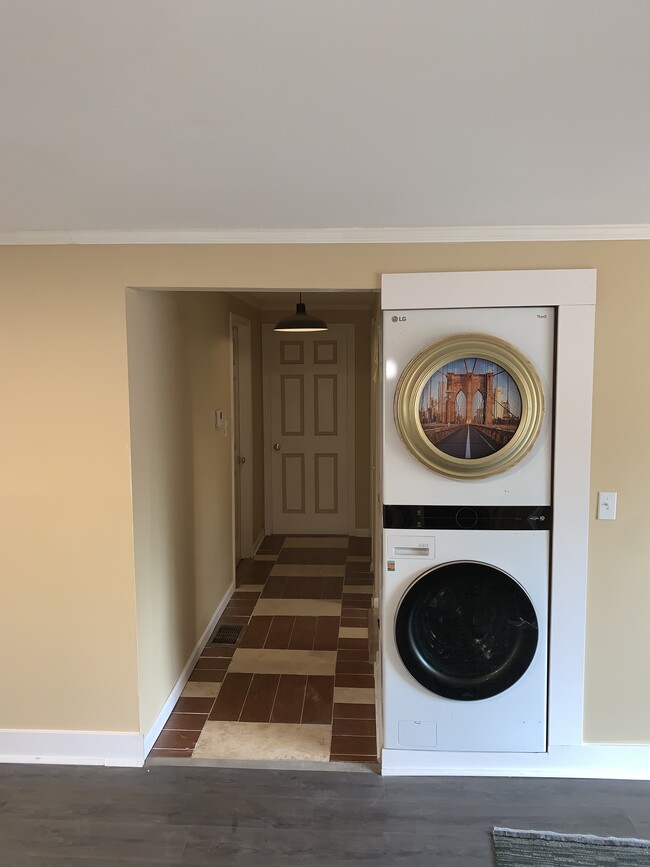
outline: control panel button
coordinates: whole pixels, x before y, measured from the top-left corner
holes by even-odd
[[[458,510],[455,517],[458,526],[464,529],[471,529],[475,527],[478,522],[478,513],[472,508],[465,507]]]

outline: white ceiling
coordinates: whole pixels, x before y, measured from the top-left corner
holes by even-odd
[[[58,230],[165,230],[301,229],[364,227],[519,226],[650,223],[650,2],[643,0],[243,0],[0,0],[0,233]]]

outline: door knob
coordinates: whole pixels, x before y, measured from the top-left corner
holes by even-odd
[[[276,443],[272,446],[275,451],[279,451],[281,447],[280,443]]]
[[[239,457],[239,459],[238,459],[240,464],[245,464],[246,460],[246,458],[244,457]]]

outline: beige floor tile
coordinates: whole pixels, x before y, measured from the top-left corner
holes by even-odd
[[[273,674],[334,675],[336,664],[336,651],[277,650],[273,649],[238,648],[234,654],[228,670],[231,673],[238,672],[260,674]]]
[[[368,638],[368,628],[362,627],[340,627],[339,632],[339,638]]]
[[[204,727],[192,755],[193,758],[213,759],[322,761],[328,762],[331,740],[331,727],[327,725],[314,725],[224,722],[208,721]]]
[[[189,681],[185,686],[181,694],[182,697],[217,697],[222,683],[220,683]]]
[[[343,588],[343,594],[363,594],[372,595],[373,591],[373,585],[345,585]],[[243,589],[242,587],[237,589]]]
[[[236,587],[236,592],[261,592],[264,588],[265,584],[256,585],[258,584],[244,584]]]
[[[341,602],[336,600],[288,599],[263,598],[257,602],[253,612],[253,616],[270,615],[301,616],[341,616]]]
[[[375,690],[369,688],[335,687],[334,692],[334,703],[375,704]]]
[[[341,565],[311,564],[312,565],[289,564],[277,564],[271,571],[271,576],[290,577],[344,577],[345,573],[345,566]]]
[[[348,537],[286,537],[283,547],[292,548],[347,548],[348,544]]]
[[[361,562],[370,563],[371,558],[368,556],[356,555],[352,555],[347,557],[347,562]]]

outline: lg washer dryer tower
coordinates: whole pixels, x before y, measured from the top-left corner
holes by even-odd
[[[554,349],[554,307],[383,310],[383,532],[382,643],[384,750],[487,752],[545,752],[546,746],[548,633]]]

